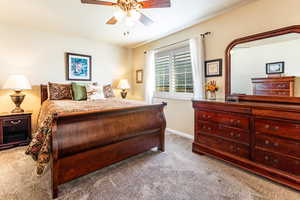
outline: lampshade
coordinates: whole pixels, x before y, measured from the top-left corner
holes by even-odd
[[[128,80],[124,79],[122,81],[121,79],[118,85],[118,88],[123,89],[130,89],[130,84],[129,86]]]
[[[27,90],[31,90],[32,88],[30,83],[28,79],[23,75],[10,75],[3,87],[3,89],[15,90],[16,91]]]

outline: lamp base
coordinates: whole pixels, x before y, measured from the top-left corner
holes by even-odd
[[[10,96],[12,100],[16,106],[11,112],[14,113],[22,113],[25,111],[20,107],[25,97],[25,95],[20,92],[22,91],[15,91],[15,94],[10,95]]]
[[[127,93],[127,91],[126,90],[122,90],[121,93],[122,98],[125,99],[126,99]]]

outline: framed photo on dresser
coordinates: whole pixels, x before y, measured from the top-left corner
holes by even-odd
[[[88,55],[79,54],[71,53],[66,53],[66,78],[67,80],[78,81],[91,81],[92,79],[92,57]]]

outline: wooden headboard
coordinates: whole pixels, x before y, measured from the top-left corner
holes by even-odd
[[[41,104],[48,99],[48,90],[47,85],[42,85],[40,86],[41,94]]]

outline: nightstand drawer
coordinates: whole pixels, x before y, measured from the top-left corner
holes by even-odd
[[[3,125],[4,129],[5,127],[10,128],[22,130],[27,129],[28,123],[28,119],[26,118],[17,118],[13,119],[8,119],[3,120]]]

